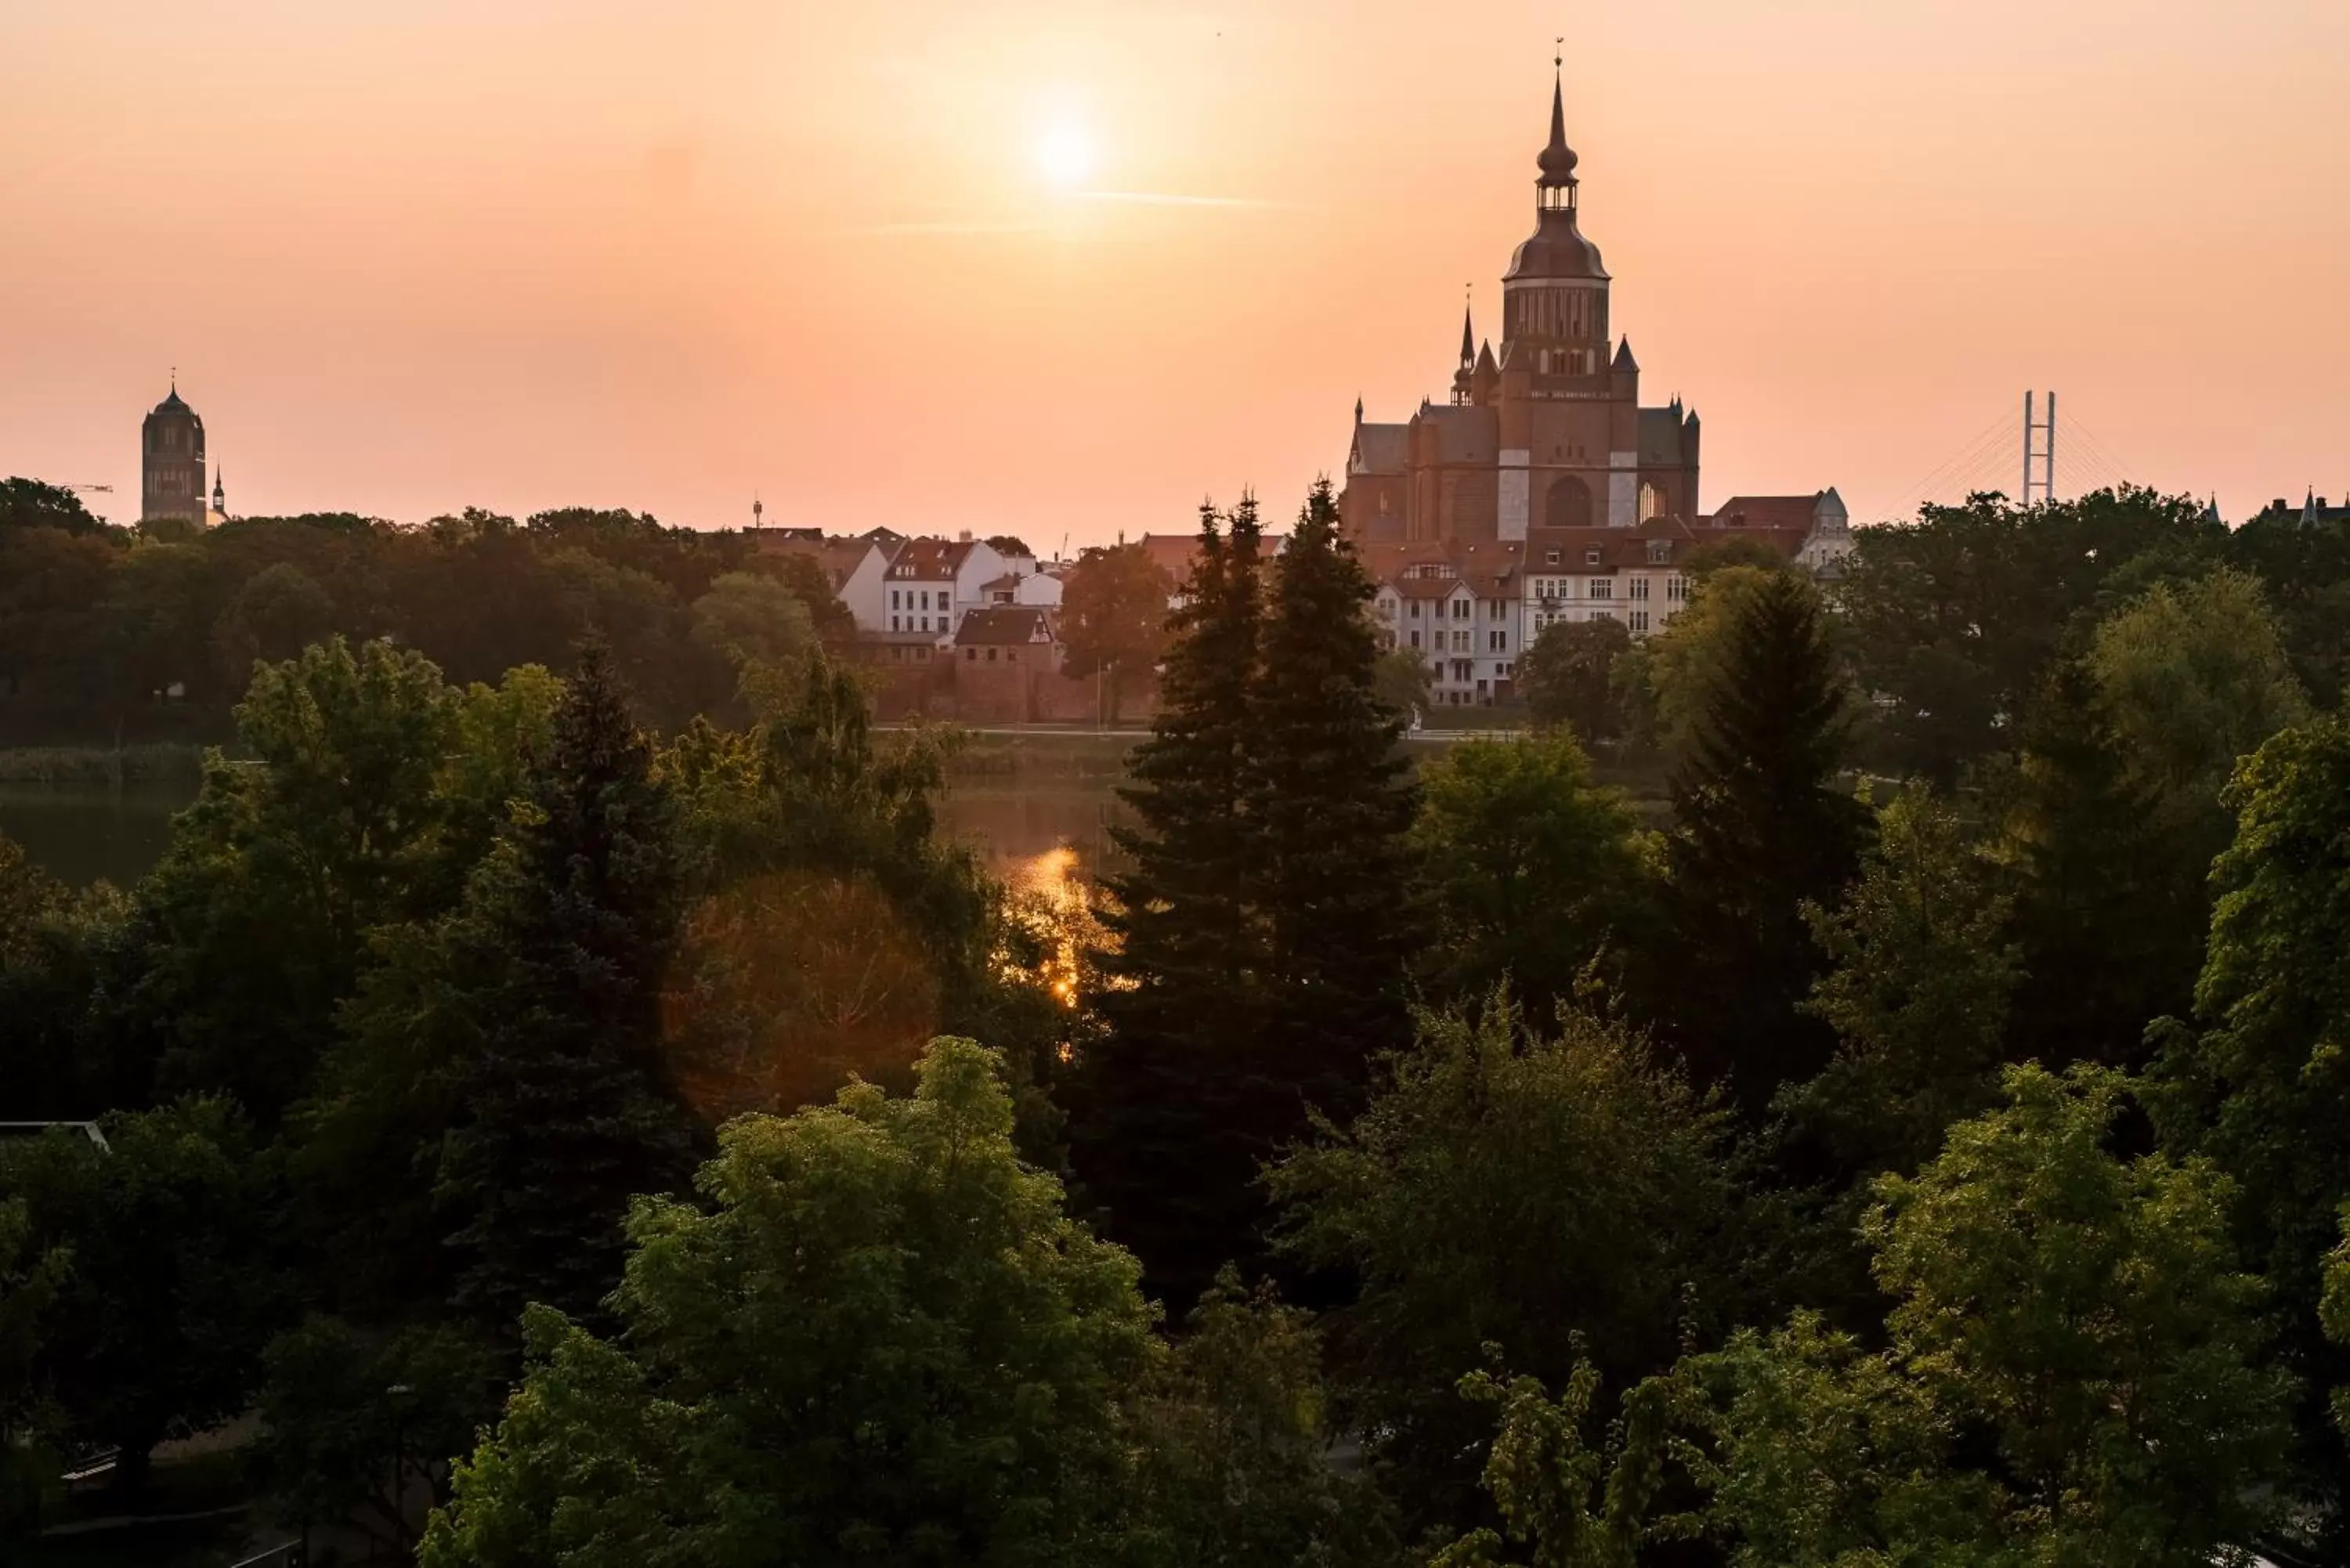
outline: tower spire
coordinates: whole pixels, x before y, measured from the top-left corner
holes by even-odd
[[[1461,369],[1473,368],[1476,351],[1476,346],[1472,325],[1472,301],[1464,304],[1464,318],[1460,358]]]
[[[1580,159],[1567,142],[1565,128],[1563,95],[1563,37],[1558,40],[1559,53],[1555,56],[1554,95],[1548,140],[1538,158],[1540,204],[1544,210],[1562,206],[1571,210],[1575,204],[1575,170]]]

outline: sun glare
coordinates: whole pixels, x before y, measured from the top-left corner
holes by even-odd
[[[1073,119],[1063,119],[1045,126],[1035,145],[1035,158],[1038,170],[1047,183],[1058,190],[1075,190],[1089,177],[1097,164],[1097,148],[1088,130]]]

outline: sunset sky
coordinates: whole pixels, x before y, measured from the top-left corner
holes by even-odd
[[[1344,457],[1353,401],[1392,419],[1447,388],[1465,285],[1473,283],[1481,331],[1498,327],[1499,274],[1527,231],[1558,32],[1587,233],[1603,247],[1649,402],[1680,393],[1705,418],[1705,499],[1839,486],[1860,522],[1911,509],[1936,470],[2014,489],[2013,429],[2026,386],[2060,393],[2060,493],[2118,477],[2218,497],[2232,521],[2275,495],[2350,491],[2350,5],[2330,0],[1658,0],[1634,5],[1259,0],[1245,4],[743,0],[0,0],[0,472],[117,487],[93,507],[126,522],[136,510],[138,422],[176,366],[242,514],[344,508],[409,521],[473,504],[517,514],[566,504],[629,506],[697,526],[744,523],[755,491],[771,524],[1019,532],[1042,549],[1188,526],[1198,501],[1253,485],[1277,515]]]

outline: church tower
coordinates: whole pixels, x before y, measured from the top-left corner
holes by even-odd
[[[201,528],[207,522],[205,483],[207,476],[203,421],[178,395],[175,379],[169,394],[143,421],[141,446],[141,521],[176,519]]]
[[[1610,356],[1609,275],[1597,248],[1579,229],[1579,158],[1565,139],[1562,78],[1555,78],[1548,141],[1537,157],[1536,231],[1515,250],[1503,280],[1503,344],[1500,365],[1500,534],[1503,538],[1524,538],[1528,527],[1628,526],[1635,519],[1638,447],[1637,371],[1627,356]]]
[[[1547,140],[1536,156],[1535,230],[1514,250],[1503,277],[1499,355],[1478,339],[1466,316],[1448,400],[1425,400],[1408,421],[1392,424],[1357,421],[1341,509],[1355,537],[1366,541],[1528,544],[1545,530],[1635,529],[1659,517],[1691,522],[1699,516],[1698,421],[1679,404],[1647,410],[1639,405],[1640,368],[1628,343],[1612,330],[1609,275],[1597,247],[1580,229],[1579,156],[1566,140],[1562,60],[1556,59]]]

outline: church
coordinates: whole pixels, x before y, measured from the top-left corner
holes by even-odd
[[[1527,539],[1529,528],[1634,527],[1654,516],[1699,516],[1700,420],[1676,401],[1661,408],[1639,406],[1639,369],[1627,338],[1613,336],[1607,274],[1598,249],[1579,229],[1577,157],[1566,140],[1562,86],[1555,84],[1548,142],[1538,156],[1535,232],[1517,247],[1503,282],[1503,339],[1499,356],[1465,324],[1449,404],[1425,403],[1407,423],[1366,423],[1358,402],[1341,508],[1349,534],[1359,544],[1418,541],[1473,543]]]
[[[169,393],[142,421],[140,521],[174,521],[198,527],[214,526],[226,519],[224,485],[215,470],[208,507],[204,484],[207,476],[204,426],[200,416],[179,396],[175,375]]]
[[[1548,142],[1538,156],[1535,232],[1516,249],[1503,281],[1501,351],[1479,341],[1466,321],[1449,402],[1425,402],[1407,423],[1367,423],[1358,400],[1341,500],[1342,523],[1376,588],[1371,610],[1386,646],[1421,654],[1436,705],[1483,705],[1513,699],[1520,655],[1551,625],[1617,620],[1634,639],[1662,629],[1690,603],[1690,561],[1705,545],[1739,537],[1824,576],[1834,576],[1852,545],[1848,513],[1834,487],[1795,495],[1734,495],[1701,512],[1699,418],[1679,403],[1641,407],[1638,360],[1611,323],[1608,272],[1579,223],[1577,156],[1566,141],[1562,87],[1555,83]]]

